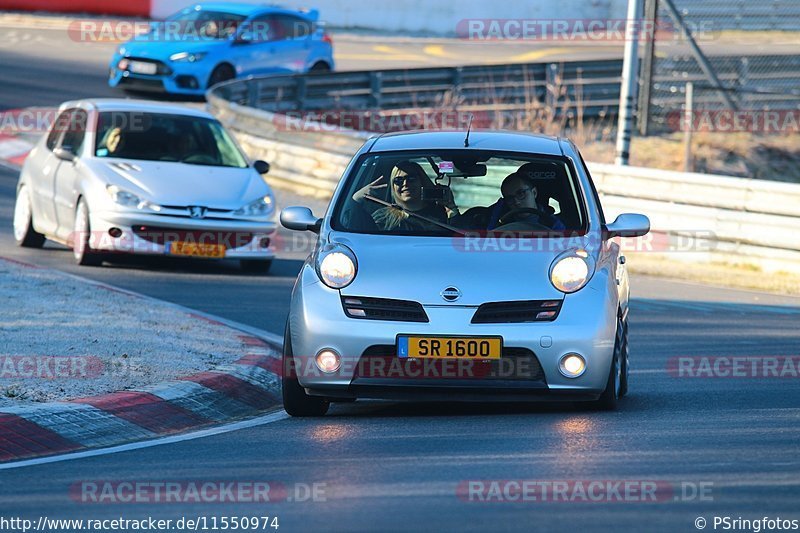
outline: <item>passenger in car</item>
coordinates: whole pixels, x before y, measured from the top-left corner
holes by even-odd
[[[434,187],[433,183],[419,164],[407,160],[396,164],[387,178],[383,175],[355,193],[352,198],[369,212],[379,229],[385,231],[440,231],[441,227],[408,214],[404,210],[412,212],[440,222],[447,222],[449,216],[457,214],[457,209],[450,192],[444,202],[437,202],[423,199],[423,187]],[[391,206],[384,206],[368,200],[367,195],[388,201],[402,208]],[[387,198],[386,189],[389,188],[391,199]]]

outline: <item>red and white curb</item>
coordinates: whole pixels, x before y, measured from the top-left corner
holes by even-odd
[[[175,434],[258,415],[280,406],[280,337],[264,332],[254,333],[254,329],[166,302],[170,306],[189,313],[199,320],[209,321],[231,329],[241,342],[243,357],[233,363],[166,382],[138,389],[39,405],[0,408],[0,463],[113,446]],[[126,293],[146,301],[152,298],[98,282],[69,275],[102,289]],[[30,268],[39,268],[32,264],[11,260],[15,263]]]
[[[4,163],[8,166],[13,167],[21,167],[28,154],[34,146],[32,142],[13,135],[0,133],[0,162]]]

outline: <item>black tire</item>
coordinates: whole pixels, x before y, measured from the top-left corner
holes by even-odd
[[[310,68],[309,72],[316,73],[321,73],[330,72],[331,70],[330,66],[326,63],[321,61],[316,63]]]
[[[208,88],[218,84],[235,78],[235,71],[229,64],[223,64],[218,66],[213,70],[208,82]]]
[[[599,410],[612,411],[617,408],[619,399],[623,396],[622,389],[623,383],[627,388],[627,379],[622,377],[623,365],[627,366],[623,361],[622,349],[627,349],[627,329],[626,324],[620,317],[617,321],[616,336],[613,357],[605,390],[600,397],[595,403],[595,407]]]
[[[102,264],[103,260],[103,255],[90,247],[90,243],[91,229],[88,205],[85,200],[81,197],[76,208],[72,239],[73,256],[76,264],[83,266],[98,266]]]
[[[282,395],[285,412],[294,417],[310,417],[323,416],[329,409],[330,403],[327,399],[308,395],[300,384],[296,377],[297,371],[294,364],[289,325],[287,320],[284,336],[282,374]]]
[[[31,202],[27,186],[22,185],[17,192],[14,214],[13,225],[13,230],[15,241],[18,246],[29,248],[41,248],[44,244],[45,240],[45,236],[35,231],[33,224],[33,215]]]
[[[619,397],[621,398],[628,394],[629,374],[629,354],[628,331],[627,317],[623,320],[621,320],[621,334],[619,334],[619,340],[621,344],[620,353],[620,360],[622,365],[620,375]]]
[[[267,274],[272,266],[272,259],[266,260],[240,260],[240,266],[243,271],[248,273],[261,274]]]

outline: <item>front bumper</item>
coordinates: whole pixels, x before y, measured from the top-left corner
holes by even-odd
[[[201,96],[206,92],[210,72],[197,68],[196,64],[185,65],[177,63],[170,63],[170,74],[145,75],[133,73],[127,70],[122,70],[116,67],[118,60],[109,67],[109,75],[108,82],[110,87],[148,92]]]
[[[271,245],[263,247],[263,239],[272,239],[277,227],[275,221],[259,222],[206,219],[199,220],[180,217],[108,211],[92,213],[90,221],[92,230],[90,245],[95,250],[106,252],[143,255],[168,255],[168,241],[185,240],[188,234],[197,242],[211,244],[226,243],[225,259],[250,259],[261,260],[274,258],[275,252]],[[119,228],[123,233],[118,237],[112,237],[109,231],[113,228]],[[134,231],[134,228],[154,228],[150,231]]]
[[[618,304],[604,271],[598,271],[588,285],[577,293],[566,296],[557,319],[551,322],[486,324],[471,324],[475,307],[445,306],[424,306],[430,322],[415,323],[348,318],[344,313],[339,292],[325,287],[318,279],[312,267],[305,264],[294,289],[289,320],[296,376],[308,394],[336,398],[383,398],[390,399],[484,401],[596,400],[606,387],[613,357]],[[504,351],[502,359],[510,370],[501,375],[476,372],[474,366],[464,371],[456,366],[448,376],[436,371],[411,374],[403,364],[397,370],[364,374],[364,359],[376,346],[393,349],[398,334],[470,336],[502,336]],[[581,354],[587,363],[585,372],[579,378],[567,378],[558,371],[560,357],[572,351]],[[341,370],[332,374],[320,373],[313,364],[315,355],[326,348],[335,350],[342,358]],[[532,354],[541,371],[528,375],[513,369],[523,367],[507,356],[505,348]]]

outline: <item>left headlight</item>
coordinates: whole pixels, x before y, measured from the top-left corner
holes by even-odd
[[[551,282],[555,288],[564,293],[572,293],[577,291],[584,287],[591,278],[594,272],[594,262],[589,254],[584,250],[569,250],[556,257],[551,266],[550,271],[550,278]]]
[[[349,285],[355,278],[357,271],[357,263],[355,255],[351,249],[341,244],[336,243],[326,245],[320,249],[317,254],[315,263],[318,276],[325,285],[333,289],[341,289]]]
[[[196,62],[202,60],[207,54],[207,52],[181,52],[172,55],[169,57],[170,61],[177,62]]]
[[[107,192],[113,201],[117,204],[126,207],[131,207],[139,209],[149,209],[153,211],[161,211],[161,206],[142,199],[136,195],[120,188],[115,185],[110,185],[106,187]]]
[[[274,209],[274,198],[270,195],[266,195],[246,205],[235,211],[233,214],[239,216],[264,216],[270,214]]]

